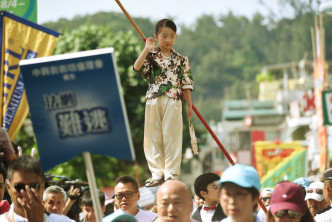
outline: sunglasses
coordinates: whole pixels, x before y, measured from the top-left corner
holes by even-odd
[[[270,197],[262,197],[261,199],[264,201],[270,200],[272,198]]]
[[[305,191],[308,193],[314,193],[314,192],[318,194],[323,195],[323,189],[317,188],[309,188]]]
[[[20,183],[16,183],[15,185],[14,183],[14,187],[17,192],[21,192],[19,191],[23,189],[25,192],[25,187],[27,184]],[[30,188],[30,189],[33,188],[38,191],[40,190],[41,185],[38,183],[32,183],[28,185]]]
[[[297,218],[299,217],[301,213],[299,212],[298,212],[291,210],[283,210],[279,211],[275,213],[274,212],[275,216],[277,216],[279,218],[284,218],[287,213],[288,213],[288,216],[293,219]]]

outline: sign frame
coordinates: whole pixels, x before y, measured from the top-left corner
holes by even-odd
[[[121,88],[120,79],[117,71],[113,47],[65,54],[20,61],[30,109],[31,117],[39,149],[40,157],[43,168],[47,170],[84,152],[89,152],[131,161],[135,160],[135,155],[124,101]],[[99,110],[109,122],[102,124],[103,127],[93,128],[89,119],[95,113],[95,109],[90,107],[107,108]],[[64,117],[74,117],[68,121],[77,120],[74,125],[81,124],[78,130],[70,131],[68,135],[62,132],[67,132],[62,127],[68,123],[63,121]],[[84,66],[78,66],[83,62],[87,68],[89,61],[90,65],[91,69],[79,70]],[[68,67],[67,72],[61,72],[61,66]],[[53,67],[58,67],[58,72],[51,72]],[[61,92],[72,92],[61,97]],[[98,67],[102,61],[103,67],[95,68]],[[49,72],[44,71],[48,66]],[[69,71],[69,65],[73,67]],[[57,104],[60,98],[64,98]],[[58,154],[55,152],[63,152]],[[54,97],[58,99],[51,99]]]

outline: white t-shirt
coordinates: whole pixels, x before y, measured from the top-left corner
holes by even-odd
[[[28,222],[27,218],[22,217],[15,213],[14,210],[14,206],[12,203],[11,206],[8,212],[1,215],[0,216],[0,221],[3,222],[7,221],[24,222]],[[53,214],[53,213],[49,215],[45,214],[44,215],[44,221],[47,222],[75,222],[75,221],[64,215]],[[10,219],[9,221],[7,218],[8,216]]]
[[[140,210],[139,211],[134,217],[136,218],[137,222],[150,222],[154,220],[157,216],[157,214],[153,212],[150,211]]]
[[[261,208],[258,213],[257,216],[262,222],[265,222],[267,217],[266,214],[262,208]],[[270,206],[269,206],[265,208],[267,209],[268,212]]]
[[[331,209],[314,217],[315,221],[318,222],[332,222],[332,208]],[[332,207],[332,205],[330,206]]]

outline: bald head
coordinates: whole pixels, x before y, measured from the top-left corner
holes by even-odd
[[[191,196],[189,191],[186,185],[180,181],[174,180],[169,180],[160,186],[157,192],[157,198],[158,218],[158,222],[171,220],[175,222],[190,222],[191,213],[193,209],[193,204],[191,200]]]
[[[190,201],[191,201],[191,197],[190,192],[186,185],[182,182],[177,180],[168,180],[160,186],[157,192],[157,200],[158,198],[158,194],[160,193],[169,192],[167,193],[174,192],[178,192],[182,194],[184,198],[185,198]]]

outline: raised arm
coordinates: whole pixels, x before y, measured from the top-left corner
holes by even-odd
[[[155,40],[151,37],[150,37],[146,39],[146,42],[145,47],[139,56],[136,60],[134,64],[134,69],[137,71],[143,66],[144,62],[145,59],[148,54],[155,46]]]

